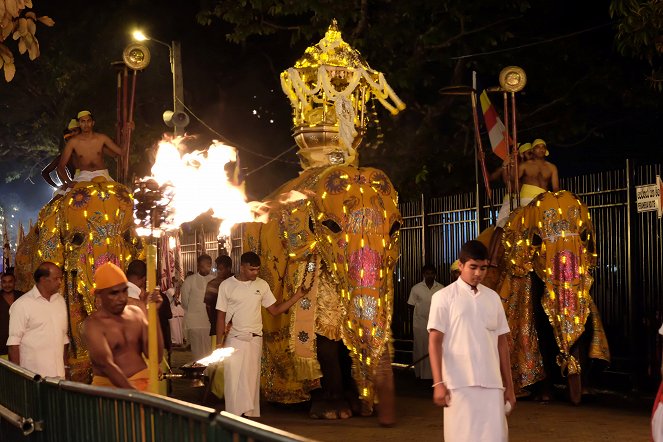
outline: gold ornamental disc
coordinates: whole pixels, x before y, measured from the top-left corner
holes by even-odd
[[[150,57],[150,52],[146,45],[139,43],[132,43],[125,47],[123,54],[123,60],[130,69],[137,70],[143,70],[149,65],[151,56]]]
[[[527,81],[527,77],[525,71],[521,68],[517,66],[510,66],[503,68],[499,75],[499,82],[503,90],[510,92],[518,92],[522,90],[525,86]]]

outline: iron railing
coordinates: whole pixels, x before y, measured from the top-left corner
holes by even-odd
[[[129,390],[92,386],[85,384],[49,378],[44,379],[11,363],[0,360],[0,441],[35,440],[51,442],[125,441],[138,442],[247,442],[251,441],[280,442],[303,442],[311,440],[223,412],[219,413],[213,409],[165,397]]]

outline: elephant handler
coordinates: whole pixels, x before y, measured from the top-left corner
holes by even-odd
[[[460,277],[453,283],[433,295],[428,325],[430,362],[433,375],[433,400],[436,405],[444,407],[444,440],[448,442],[485,441],[504,442],[508,441],[508,429],[505,414],[510,413],[516,402],[511,372],[508,339],[509,328],[499,294],[481,284],[488,267],[488,251],[480,241],[472,240],[462,246],[459,258]]]
[[[144,391],[148,390],[149,380],[147,365],[143,356],[148,357],[148,325],[146,316],[138,306],[127,305],[128,293],[128,281],[123,271],[115,265],[109,262],[99,267],[95,273],[95,295],[100,299],[99,308],[84,321],[82,337],[89,353],[93,371],[92,385],[133,389]],[[163,339],[159,325],[158,340],[158,361],[163,359]],[[158,289],[150,295],[158,308],[163,300]]]
[[[519,178],[521,183],[520,196],[520,200],[521,206],[526,206],[538,195],[549,190],[556,192],[559,190],[559,180],[557,167],[553,164],[545,160],[549,153],[545,141],[541,139],[536,139],[532,143],[530,160],[524,162],[519,165]]]
[[[234,353],[224,363],[224,391],[226,411],[233,414],[254,417],[260,417],[259,394],[263,328],[261,310],[261,306],[274,316],[286,312],[293,304],[304,296],[304,291],[298,290],[289,300],[278,303],[266,281],[258,277],[261,262],[259,256],[253,252],[247,252],[241,255],[239,276],[230,276],[219,285],[216,308],[217,312],[217,340],[219,348],[224,341],[226,323],[232,321],[232,325],[225,340],[225,346],[236,348]]]
[[[112,141],[107,135],[94,132],[95,121],[90,111],[85,110],[77,113],[77,119],[80,126],[81,133],[68,141],[61,155],[57,168],[57,174],[65,187],[70,186],[73,182],[90,181],[96,177],[102,177],[111,182],[112,180],[104,163],[103,153],[105,152],[113,156],[121,157],[125,154],[124,150]],[[71,158],[76,169],[73,181],[67,173],[66,167]]]

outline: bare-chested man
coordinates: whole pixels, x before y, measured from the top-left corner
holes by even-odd
[[[508,177],[507,170],[515,171],[515,162],[511,161],[511,168],[509,168],[509,158],[503,162],[502,167],[491,174],[490,178],[492,181],[501,177],[505,184],[509,184],[514,193],[516,190],[516,184],[515,175],[509,176]],[[511,211],[511,200],[516,198],[507,192],[504,197],[503,202],[498,213],[497,221],[496,223],[497,227],[504,227]],[[518,151],[518,162],[519,168],[526,162],[533,158],[532,145],[529,143],[519,144]]]
[[[545,141],[541,139],[536,139],[532,144],[532,149],[533,155],[531,160],[522,163],[519,167],[519,173],[520,181],[523,185],[521,192],[521,201],[523,196],[533,198],[530,194],[531,190],[525,191],[525,185],[537,187],[539,189],[536,194],[549,190],[555,192],[559,190],[558,172],[555,165],[545,160],[549,153]]]
[[[67,185],[71,185],[72,181],[66,174],[65,167],[71,158],[77,171],[73,181],[88,181],[97,176],[102,176],[112,181],[104,163],[103,153],[105,152],[110,155],[120,157],[124,154],[123,150],[107,136],[103,134],[94,132],[93,128],[95,123],[92,114],[88,111],[80,111],[77,116],[81,131],[81,134],[71,139],[66,145],[62,154],[61,154],[57,169],[59,178]]]
[[[120,268],[111,263],[106,263],[98,268],[95,274],[95,295],[100,299],[99,308],[84,321],[83,338],[88,349],[94,375],[92,385],[116,387],[143,390],[147,390],[149,381],[147,365],[143,357],[148,355],[148,326],[146,316],[138,306],[127,305],[128,291],[127,278]],[[158,357],[160,361],[163,356],[163,338],[159,329],[158,338]],[[158,308],[162,301],[157,289],[151,295]]]

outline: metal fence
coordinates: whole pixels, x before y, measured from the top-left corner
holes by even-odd
[[[663,321],[663,225],[655,212],[637,213],[635,202],[635,186],[655,183],[655,175],[662,175],[661,164],[637,165],[628,160],[623,169],[601,172],[560,179],[560,187],[575,193],[588,205],[596,233],[598,264],[593,274],[595,281],[591,293],[601,313],[611,349],[612,361],[609,372],[626,379],[619,380],[631,387],[650,388],[657,378],[661,359],[657,330]],[[403,220],[401,231],[401,256],[395,271],[395,298],[392,328],[396,342],[396,357],[399,362],[411,362],[412,319],[407,304],[410,288],[421,280],[421,268],[426,262],[437,266],[439,281],[446,285],[450,282],[450,267],[463,243],[477,236],[481,226],[486,226],[494,218],[504,195],[504,189],[495,189],[493,193],[493,208],[479,202],[475,192],[404,202],[399,205]],[[184,270],[195,270],[196,247],[192,236],[188,244],[182,246],[182,257]],[[232,257],[236,267],[242,250],[240,229],[234,229],[232,236]],[[206,252],[214,257],[217,253],[217,239],[212,232],[205,235]]]
[[[311,440],[223,412],[219,413],[212,409],[168,398],[139,392],[94,386],[49,378],[43,379],[6,361],[0,360],[0,441],[29,440],[51,442],[65,441],[70,442],[106,441],[161,442],[173,441],[200,442],[206,441],[243,442],[255,441],[276,442],[297,441],[302,442]]]
[[[663,320],[663,241],[662,222],[655,212],[637,213],[635,202],[635,186],[655,183],[656,175],[661,175],[661,165],[635,165],[628,161],[623,169],[590,174],[560,180],[560,187],[575,193],[588,205],[596,233],[598,265],[593,274],[595,281],[591,293],[601,313],[612,353],[612,362],[609,371],[633,388],[651,388],[658,376],[661,358],[659,349],[660,343],[657,332]],[[396,269],[395,309],[393,319],[394,337],[400,341],[412,338],[412,325],[406,302],[411,287],[421,280],[421,268],[424,263],[431,263],[437,266],[440,280],[443,284],[449,283],[449,270],[463,242],[478,236],[480,225],[485,225],[491,214],[488,207],[482,205],[481,220],[477,219],[477,201],[475,192],[403,203],[400,207],[404,218],[404,227],[401,232],[401,256]],[[500,202],[504,191],[494,191],[494,201]]]

